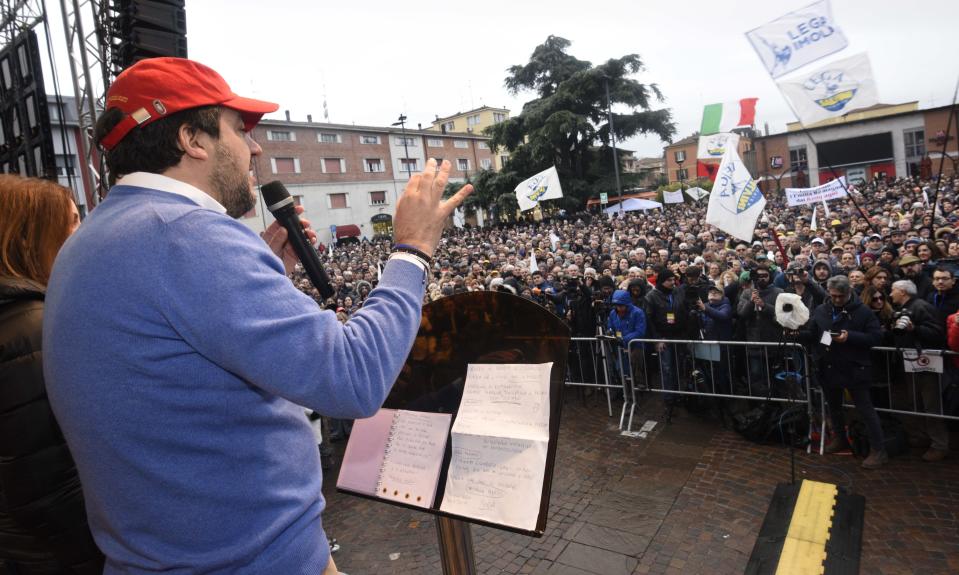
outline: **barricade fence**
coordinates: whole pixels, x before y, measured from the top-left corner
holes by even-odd
[[[642,392],[661,394],[666,405],[682,396],[805,404],[812,432],[813,421],[820,420],[820,451],[825,440],[826,407],[816,379],[816,369],[806,348],[795,342],[759,342],[635,339],[625,349],[613,336],[572,337],[566,381],[569,386],[601,389],[606,391],[609,415],[613,415],[611,391],[621,391],[623,399],[619,424],[620,430],[631,431],[634,417]],[[879,411],[901,416],[913,416],[954,421],[959,420],[959,368],[955,363],[959,354],[943,350],[914,350],[886,347],[872,348],[875,407]]]
[[[922,350],[887,347],[876,347],[871,349],[873,369],[873,402],[877,411],[894,414],[959,421],[959,413],[950,410],[950,402],[959,403],[959,369],[954,362],[959,356],[956,352],[944,350]],[[959,405],[951,405],[955,410]]]

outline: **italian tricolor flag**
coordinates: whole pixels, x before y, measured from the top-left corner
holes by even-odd
[[[755,107],[758,98],[745,98],[737,101],[715,104],[705,105],[701,128],[701,135],[707,135],[722,132],[728,132],[736,128],[753,126],[755,118]]]

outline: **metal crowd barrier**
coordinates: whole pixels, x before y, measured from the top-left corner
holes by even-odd
[[[600,389],[605,391],[609,416],[613,416],[611,390],[621,390],[626,397],[625,382],[617,378],[617,374],[622,372],[624,367],[617,351],[618,344],[616,338],[608,336],[597,336],[593,337],[571,337],[569,356],[567,363],[566,386]],[[620,427],[622,427],[626,408],[625,403],[620,418]]]
[[[811,423],[813,412],[810,389],[809,357],[801,344],[789,342],[779,343],[722,341],[634,339],[629,344],[629,363],[628,370],[632,377],[624,380],[624,388],[628,393],[628,413],[625,430],[631,430],[634,413],[639,400],[636,392],[646,390],[671,396],[693,396],[806,404]]]
[[[874,389],[884,390],[873,397],[876,411],[894,414],[959,421],[959,414],[947,413],[944,396],[948,387],[959,385],[959,370],[953,361],[959,354],[945,350],[922,350],[887,347],[872,347]]]

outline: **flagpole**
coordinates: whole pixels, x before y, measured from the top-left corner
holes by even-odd
[[[787,253],[784,248],[781,242],[776,229],[774,225],[772,227],[774,242],[775,242],[783,258],[783,266],[785,267],[789,265],[789,259]]]
[[[946,158],[949,136],[952,125],[952,121],[956,108],[957,96],[959,96],[959,79],[957,79],[956,87],[946,127],[940,160],[940,164],[935,191],[933,197],[933,223],[935,222],[936,210],[936,206],[938,198],[938,194],[941,186],[941,181],[945,158]],[[957,140],[959,140],[959,118],[957,118]]]

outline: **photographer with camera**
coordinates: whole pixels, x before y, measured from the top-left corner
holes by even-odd
[[[688,334],[688,318],[683,290],[677,289],[675,273],[668,269],[661,269],[657,274],[655,287],[647,295],[647,327],[650,339],[665,340],[684,340]],[[669,345],[664,342],[658,342],[654,348],[659,355],[659,363],[662,386],[664,390],[678,390],[678,376],[676,370],[681,361],[684,350],[675,344]],[[664,397],[667,422],[671,419],[673,409],[679,398],[675,395],[666,393]]]
[[[895,310],[893,329],[893,338],[897,348],[910,349],[945,349],[945,327],[932,304],[917,297],[917,288],[911,280],[900,280],[893,283],[890,296]],[[928,436],[930,446],[923,456],[923,461],[936,462],[944,460],[948,453],[948,432],[944,422],[936,417],[923,417],[921,422],[915,420],[907,421],[907,429],[910,433],[910,443],[918,446],[926,443],[923,435]],[[914,373],[913,377],[924,412],[939,415],[942,411],[942,395],[937,374],[929,372]],[[916,397],[917,393],[909,393],[907,397]]]
[[[737,315],[747,342],[779,342],[782,338],[782,329],[775,320],[776,299],[783,290],[773,285],[770,269],[764,265],[749,273],[753,287],[742,290],[737,307]],[[746,347],[748,370],[747,383],[752,390],[758,383],[761,390],[768,390],[770,383],[767,377],[771,370],[766,363],[774,361],[774,355],[764,347]]]
[[[855,295],[846,276],[834,276],[827,281],[829,300],[816,308],[805,328],[799,334],[802,341],[812,345],[817,378],[822,388],[829,410],[834,436],[825,447],[825,453],[835,453],[849,447],[845,429],[843,406],[843,391],[848,390],[866,427],[870,448],[869,456],[861,463],[864,469],[877,469],[888,461],[880,420],[873,405],[870,390],[873,375],[870,348],[880,345],[882,335],[878,319]]]
[[[562,290],[553,297],[562,299],[573,337],[591,337],[596,335],[596,317],[593,307],[593,291],[583,283],[578,265],[572,263],[567,267],[565,284]]]
[[[824,301],[826,294],[818,284],[810,280],[808,273],[799,262],[791,262],[787,267],[785,275],[785,293],[794,293],[800,297],[803,303],[808,309],[813,310],[820,305]]]

